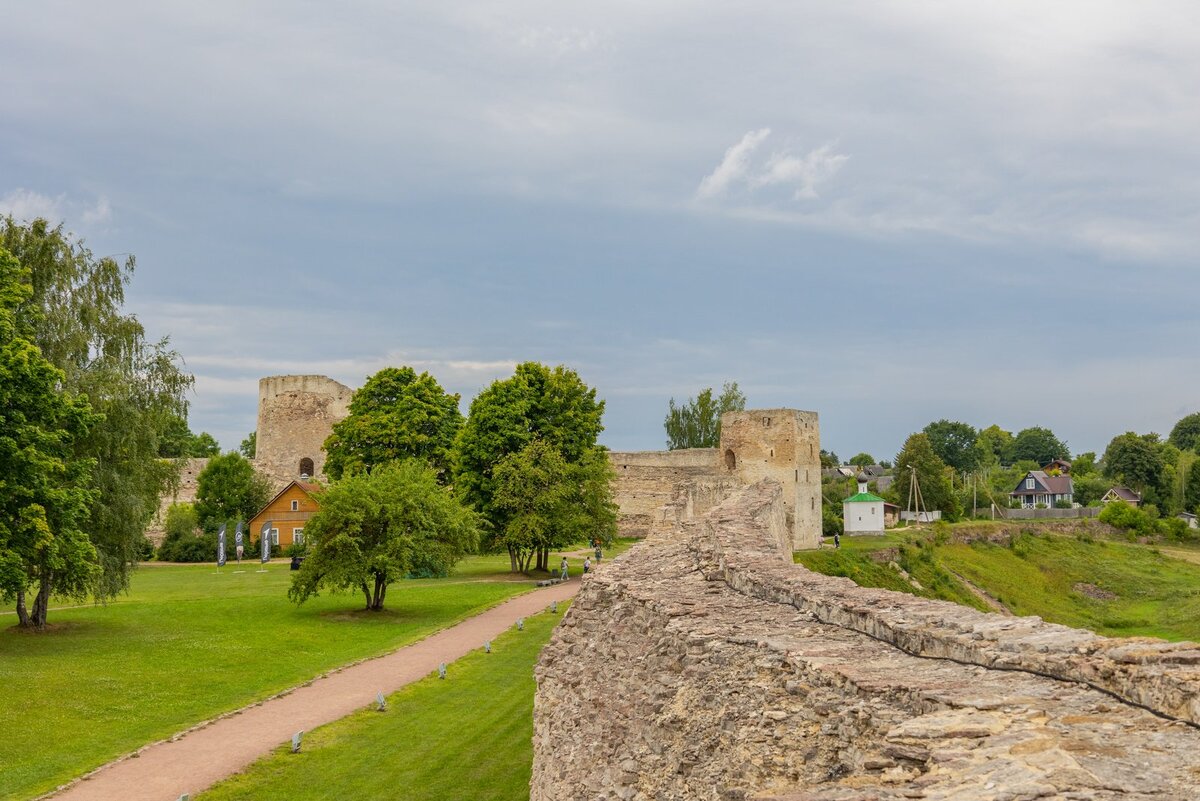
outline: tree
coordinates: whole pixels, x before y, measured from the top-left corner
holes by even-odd
[[[213,436],[207,432],[203,432],[194,436],[190,444],[188,455],[194,458],[206,458],[215,456],[220,453],[220,448],[219,444]]]
[[[1118,480],[1133,488],[1142,490],[1157,488],[1161,486],[1165,466],[1158,449],[1144,438],[1132,432],[1127,432],[1112,439],[1107,447],[1103,458],[1105,474],[1110,478]]]
[[[239,446],[239,451],[247,460],[253,460],[256,455],[256,431],[252,431],[242,441]]]
[[[1012,434],[996,425],[992,425],[979,431],[976,438],[975,448],[977,465],[987,471],[1012,462],[1012,448],[1013,438]]]
[[[596,390],[585,385],[576,373],[562,366],[551,368],[535,362],[519,364],[512,377],[494,382],[472,401],[468,418],[455,443],[454,484],[456,490],[490,525],[491,534],[483,544],[490,550],[508,550],[513,571],[518,571],[517,551],[505,545],[500,533],[506,530],[510,511],[496,503],[495,467],[506,457],[520,451],[536,439],[557,451],[568,465],[582,465],[608,459],[596,441],[602,429],[603,401],[596,399]],[[611,473],[594,468],[592,514],[601,516],[606,503],[611,501]],[[592,528],[599,530],[607,525],[603,519],[594,519]]]
[[[410,367],[384,369],[369,378],[362,388],[354,393],[347,417],[333,426],[333,432],[325,443],[326,459],[324,471],[332,478],[337,479],[349,474],[369,471],[379,465],[414,457],[425,462],[436,471],[443,481],[449,478],[450,459],[455,438],[464,421],[459,408],[460,395],[446,393],[432,376],[424,372],[419,375]]]
[[[1097,458],[1095,452],[1085,452],[1076,455],[1071,464],[1071,471],[1072,476],[1085,476],[1097,472]]]
[[[961,422],[941,419],[927,425],[923,430],[927,436],[934,451],[943,462],[958,471],[963,472],[971,470],[976,466],[978,455],[975,450],[977,432],[972,426]]]
[[[594,450],[584,462],[572,465],[554,448],[539,440],[534,440],[519,451],[502,458],[494,470],[496,507],[505,513],[504,527],[497,534],[506,550],[516,554],[518,569],[522,572],[529,570],[531,558],[537,557],[537,568],[548,569],[548,551],[581,541],[597,541],[605,545],[611,542],[616,526],[616,508],[607,489],[612,469],[603,452]]]
[[[863,467],[876,464],[875,460],[870,454],[864,453],[859,453],[850,459],[848,463],[859,467]]]
[[[195,508],[200,526],[206,531],[216,531],[221,524],[237,520],[248,520],[262,508],[271,497],[270,486],[266,478],[256,472],[252,464],[238,453],[231,452],[220,456],[213,457],[197,477],[196,501]]]
[[[446,575],[453,564],[474,548],[478,533],[478,518],[455,498],[449,489],[439,485],[437,474],[422,461],[410,459],[377,466],[369,473],[351,473],[323,492],[320,509],[304,525],[309,551],[300,571],[293,578],[288,596],[299,605],[323,589],[338,591],[357,589],[363,593],[367,610],[382,611],[388,586],[408,575]]]
[[[1037,462],[1039,466],[1044,465],[1055,459],[1070,460],[1070,453],[1067,445],[1056,437],[1051,430],[1041,427],[1032,427],[1020,431],[1013,440],[1010,455],[1012,461],[1029,460]]]
[[[914,467],[926,510],[941,510],[945,519],[956,520],[960,512],[959,503],[953,492],[946,464],[938,457],[925,433],[911,434],[896,459],[896,477],[893,488],[901,506],[907,508]]]
[[[1174,426],[1168,438],[1168,442],[1181,450],[1200,450],[1200,411],[1181,418]]]
[[[1186,510],[1196,514],[1200,514],[1200,460],[1195,460],[1191,465],[1187,473],[1184,496],[1184,505]]]
[[[195,563],[212,561],[216,558],[217,540],[216,535],[212,533],[202,533],[199,527],[199,521],[193,504],[185,503],[174,503],[168,508],[164,523],[164,538],[158,549],[158,559],[162,561]]]
[[[129,572],[139,557],[145,530],[159,506],[159,498],[178,481],[178,464],[158,458],[161,441],[173,417],[186,415],[185,393],[192,385],[192,377],[179,367],[179,357],[165,338],[152,342],[136,317],[123,311],[125,289],[136,265],[132,256],[121,265],[111,258],[95,258],[80,240],[41,219],[22,225],[10,217],[0,219],[0,247],[6,247],[30,273],[32,293],[17,312],[30,328],[30,339],[62,374],[61,389],[70,395],[87,397],[94,411],[103,416],[72,443],[72,459],[91,463],[90,485],[95,489],[82,527],[96,551],[101,571],[93,590],[97,601],[113,596],[128,587]]]
[[[220,451],[219,445],[214,437],[206,431],[196,435],[192,433],[185,418],[179,415],[170,415],[164,424],[164,428],[159,437],[158,455],[163,458],[204,458],[217,455]]]
[[[698,393],[697,397],[677,406],[673,396],[669,401],[669,409],[663,424],[667,434],[667,445],[670,450],[689,448],[713,448],[719,445],[722,414],[729,411],[743,411],[746,405],[746,398],[740,391],[736,382],[724,383],[720,396],[714,401],[712,388],[707,388]]]
[[[0,246],[0,596],[7,602],[15,601],[19,627],[41,630],[46,626],[50,599],[54,596],[82,601],[95,591],[100,571],[97,552],[82,528],[95,493],[90,490],[92,462],[76,455],[73,446],[100,420],[84,397],[60,390],[64,377],[28,338],[28,317],[21,326],[17,313],[32,295],[31,275]],[[32,612],[26,604],[26,593],[35,592]]]
[[[839,459],[836,453],[831,451],[826,451],[825,449],[821,449],[819,455],[820,464],[823,469],[838,467],[840,463]]]

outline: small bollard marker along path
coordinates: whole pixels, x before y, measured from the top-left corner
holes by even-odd
[[[548,609],[552,602],[570,599],[580,586],[577,577],[568,582],[533,590],[387,655],[360,663],[315,680],[288,693],[247,708],[171,740],[154,743],[137,752],[137,758],[126,757],[109,764],[51,796],[56,801],[176,801],[183,794],[194,795],[243,768],[291,739],[298,730],[308,731],[376,703],[377,692],[391,693],[435,671],[441,662],[450,663],[516,625],[517,619]],[[449,669],[449,680],[453,680],[453,666]]]

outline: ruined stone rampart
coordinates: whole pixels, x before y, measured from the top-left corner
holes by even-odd
[[[208,466],[209,458],[189,458],[181,461],[178,482],[173,492],[164,494],[159,500],[159,508],[146,531],[146,536],[156,547],[160,545],[165,535],[166,514],[171,505],[177,503],[195,503],[198,484],[198,475]]]
[[[539,661],[531,799],[779,799],[840,801],[883,799],[1194,799],[1200,779],[1200,649],[1194,644],[1141,639],[1111,639],[1030,618],[1010,618],[882,590],[868,589],[791,564],[786,513],[773,481],[732,494],[708,513],[652,538],[585,579],[581,592]]]

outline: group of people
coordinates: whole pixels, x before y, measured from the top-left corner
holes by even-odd
[[[569,564],[567,556],[563,556],[560,565],[560,579],[564,581],[568,580],[569,576]],[[586,556],[583,563],[583,573],[586,574],[590,572],[592,565],[591,556]],[[602,548],[598,543],[594,543],[595,547],[595,559],[597,564],[602,560]]]

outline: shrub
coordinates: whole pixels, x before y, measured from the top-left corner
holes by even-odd
[[[1112,526],[1126,531],[1136,535],[1144,535],[1150,533],[1154,527],[1154,521],[1145,511],[1121,501],[1115,501],[1106,505],[1099,515],[1099,520]]]
[[[196,512],[192,504],[184,503],[171,504],[167,512],[165,523],[165,535],[158,551],[157,557],[160,561],[193,562],[216,561],[216,535],[201,536]]]

